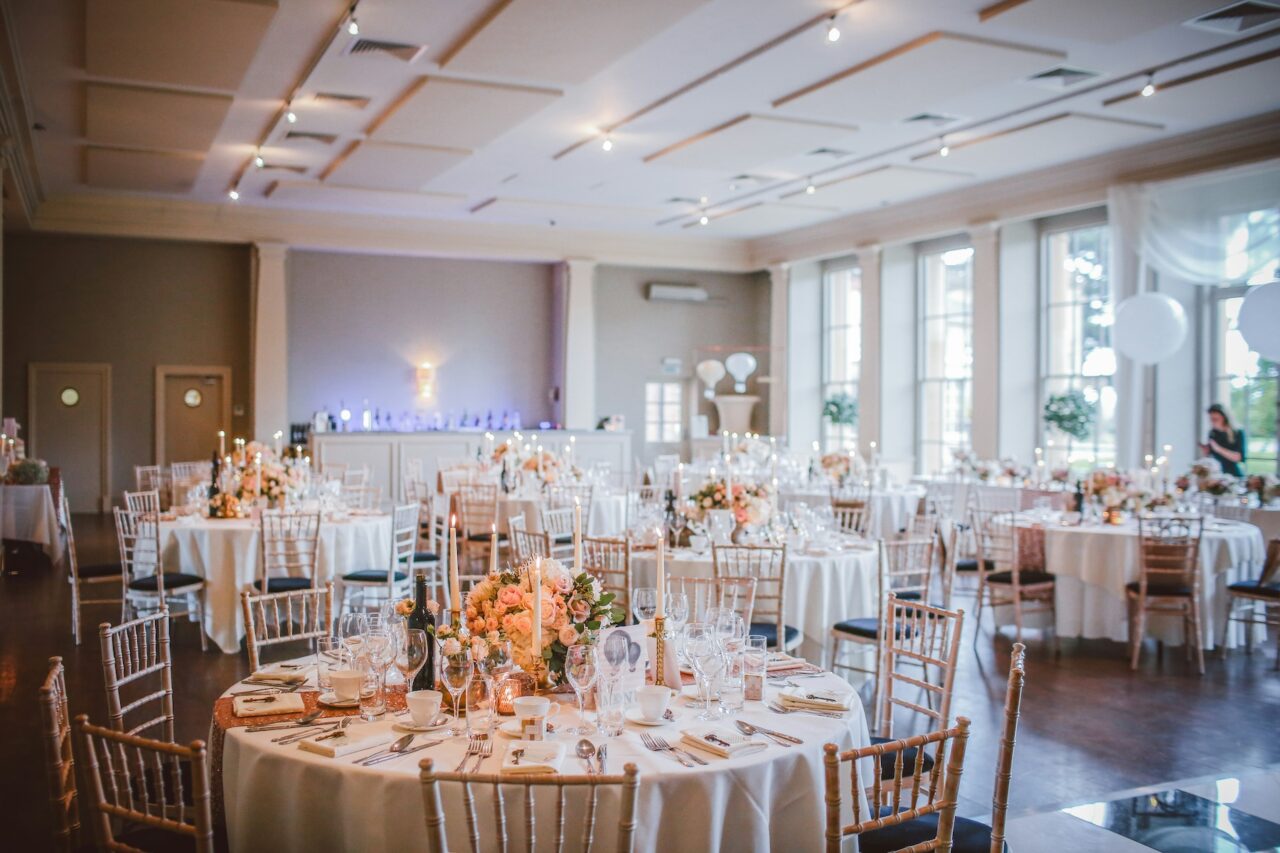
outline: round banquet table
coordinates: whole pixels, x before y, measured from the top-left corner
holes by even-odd
[[[824,662],[832,626],[841,620],[875,616],[880,612],[877,599],[878,555],[875,545],[850,539],[838,550],[787,551],[785,577],[784,622],[802,632],[803,640],[797,652],[811,662]],[[687,549],[678,549],[666,555],[667,576],[713,577],[714,569],[710,553],[700,554]],[[656,583],[656,554],[652,551],[632,552],[632,587],[653,587]]]
[[[626,496],[619,494],[593,494],[589,516],[586,520],[586,536],[611,536],[620,535],[626,527]],[[537,496],[504,495],[500,494],[498,498],[499,531],[506,532],[510,516],[524,515],[528,530],[541,531],[541,510],[545,505],[545,500]]]
[[[1128,642],[1128,608],[1125,585],[1140,578],[1138,524],[1132,520],[1120,525],[1064,526],[1056,521],[1044,522],[1044,558],[1046,570],[1055,575],[1056,630],[1059,636]],[[1202,648],[1212,650],[1221,640],[1228,599],[1226,585],[1257,577],[1266,550],[1259,528],[1245,523],[1219,520],[1205,525],[1200,545],[1199,586]],[[1152,613],[1148,615],[1147,636],[1169,643],[1182,644],[1183,638],[1180,616]],[[1243,626],[1233,625],[1227,636],[1227,648],[1233,648],[1244,641]],[[1012,607],[1001,607],[997,615],[1002,622],[1012,620]]]
[[[28,485],[0,484],[0,535],[3,539],[27,541],[39,544],[55,567],[62,563],[64,551],[60,520],[53,499],[51,487],[46,484]]]
[[[859,701],[840,720],[803,714],[778,715],[759,702],[748,702],[738,718],[804,739],[804,743],[788,749],[771,743],[762,751],[726,759],[699,752],[709,764],[686,769],[670,757],[645,750],[639,733],[650,730],[674,743],[683,727],[694,724],[697,711],[678,698],[672,705],[676,721],[654,730],[628,722],[619,737],[589,736],[593,743],[609,743],[607,772],[620,774],[625,763],[636,763],[640,773],[635,851],[784,850],[822,850],[824,825],[822,746],[830,742],[846,750],[869,744],[867,724]],[[444,737],[442,744],[379,765],[361,768],[354,762],[371,753],[329,758],[270,741],[281,732],[248,733],[244,726],[279,718],[237,718],[226,695],[217,701],[211,730],[212,786],[220,792],[231,851],[398,851],[427,849],[418,763],[428,756],[440,767],[453,771],[465,750],[465,740],[436,732],[419,735],[416,744]],[[618,810],[615,792],[602,789],[597,800],[596,847],[612,848]],[[441,786],[449,838],[455,850],[465,846],[466,821],[454,785]],[[524,802],[505,790],[510,849],[523,849]],[[389,741],[400,733],[390,730],[404,698],[394,691],[389,700],[390,713],[374,723],[352,723],[378,727]],[[535,816],[544,836],[555,819],[554,798],[541,794]],[[495,733],[494,755],[483,763],[480,772],[496,772],[508,746],[519,742]],[[477,807],[486,824],[481,836],[490,844],[494,836],[488,791],[477,789]],[[563,707],[554,722],[559,726],[577,726],[578,716],[571,695],[558,695]],[[571,751],[579,736],[563,734],[570,750],[561,769],[564,774],[582,774],[585,768]],[[568,838],[577,839],[583,819],[569,799],[564,821]],[[843,683],[835,675],[800,683],[827,686]],[[302,693],[310,709],[316,693]]]
[[[260,577],[262,556],[258,523],[248,519],[215,519],[187,516],[173,521],[161,521],[159,532],[163,564],[166,570],[197,575],[205,579],[204,631],[225,654],[238,654],[244,630],[239,593]],[[391,550],[391,517],[387,514],[352,515],[340,521],[323,518],[320,527],[316,576],[318,583],[339,579],[348,572],[389,566]]]
[[[885,490],[876,490],[871,493],[872,515],[871,527],[868,531],[868,536],[873,539],[888,538],[905,528],[909,519],[916,514],[920,499],[925,495],[925,489],[913,485]],[[831,493],[827,490],[803,489],[792,491],[784,491],[781,496],[786,503],[804,502],[814,507],[830,505]]]

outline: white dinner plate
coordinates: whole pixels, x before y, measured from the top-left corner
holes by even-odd
[[[626,720],[638,725],[648,727],[658,727],[666,725],[674,721],[662,719],[655,721],[651,721],[644,718],[637,707],[625,711],[625,716]]]

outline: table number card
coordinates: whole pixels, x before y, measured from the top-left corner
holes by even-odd
[[[601,632],[600,645],[600,667],[602,674],[621,673],[623,688],[629,692],[644,685],[652,654],[652,640],[646,638],[652,627],[637,624],[606,629]]]

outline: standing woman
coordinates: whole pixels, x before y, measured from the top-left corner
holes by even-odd
[[[1241,464],[1246,460],[1246,436],[1244,430],[1233,428],[1228,410],[1222,404],[1214,403],[1207,409],[1211,427],[1206,444],[1201,445],[1201,452],[1219,462],[1224,474],[1239,477],[1243,475]]]

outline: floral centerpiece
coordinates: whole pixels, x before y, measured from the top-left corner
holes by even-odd
[[[1019,464],[1016,459],[1008,457],[1000,460],[1000,472],[1002,476],[1015,480],[1021,480],[1027,478],[1031,471],[1025,466]]]
[[[1231,493],[1234,488],[1234,479],[1225,475],[1219,475],[1206,478],[1199,482],[1199,491],[1215,496],[1222,496]]]
[[[234,494],[220,492],[209,500],[209,518],[232,519],[243,517],[244,513],[240,499]]]
[[[827,453],[821,457],[820,464],[826,474],[833,479],[841,481],[851,473],[851,456],[846,453]]]
[[[1270,474],[1255,474],[1249,476],[1246,481],[1246,490],[1255,494],[1263,505],[1275,500],[1280,500],[1280,479]]]
[[[1066,484],[1069,480],[1070,476],[1070,469],[1063,467],[1055,468],[1050,471],[1050,478],[1053,482]]]
[[[251,442],[231,454],[232,464],[236,471],[237,484],[234,495],[242,501],[250,500],[259,496],[266,497],[270,506],[279,506],[290,496],[298,493],[305,485],[301,471],[297,466],[283,463],[269,447],[258,442]]]
[[[43,460],[32,458],[16,459],[10,464],[4,476],[4,483],[14,485],[38,485],[47,483],[49,479],[49,467]]]
[[[552,687],[563,681],[566,651],[569,647],[585,640],[594,632],[622,621],[625,615],[620,606],[614,604],[615,594],[603,591],[599,580],[577,567],[567,567],[555,559],[543,559],[541,563],[542,588],[540,621],[543,644],[541,656],[547,672],[547,683]],[[522,571],[507,570],[491,574],[473,586],[466,598],[464,620],[473,638],[505,639],[510,642],[514,661],[527,671],[534,670],[534,653],[532,647],[533,593],[527,564]]]
[[[708,481],[692,498],[688,515],[696,521],[704,520],[708,510],[733,510],[736,525],[757,525],[766,523],[771,516],[772,506],[768,487],[735,482],[732,488],[732,498],[728,497],[724,480]]]

